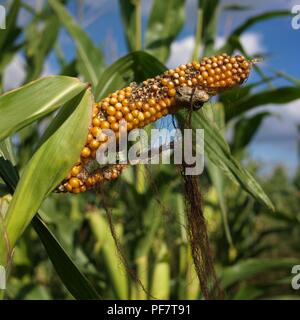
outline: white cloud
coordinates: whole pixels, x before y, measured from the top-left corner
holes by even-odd
[[[169,59],[167,65],[171,68],[178,66],[178,65],[187,63],[190,59],[193,51],[195,42],[193,36],[189,36],[187,37],[176,41],[172,43],[171,47],[171,51]]]
[[[296,126],[300,124],[300,99],[289,103],[280,105],[269,105],[259,109],[259,111],[264,110],[274,113],[274,115],[267,118],[263,123],[256,137],[256,140],[273,140],[274,142],[279,139],[284,140],[294,140],[298,138],[298,132]]]
[[[194,37],[195,36],[191,35],[176,41],[172,43],[170,56],[167,65],[171,68],[175,67],[183,63],[187,63],[191,58],[195,43]],[[264,52],[266,49],[263,44],[263,38],[261,34],[256,33],[252,32],[248,32],[241,36],[241,41],[243,46],[248,54],[251,55]],[[216,37],[216,48],[218,49],[223,46],[226,40],[224,37]]]
[[[247,32],[242,35],[240,39],[243,46],[246,51],[249,55],[252,55],[256,53],[261,53],[267,50],[266,49],[265,47],[264,47],[262,35],[254,32]],[[219,36],[216,38],[215,47],[218,49],[222,47],[225,43],[226,39],[227,38]]]
[[[23,57],[19,54],[17,54],[12,60],[9,65],[5,68],[3,78],[4,89],[5,91],[10,90],[17,87],[22,83],[25,78],[25,62]]]
[[[18,87],[22,84],[25,79],[26,75],[26,63],[24,58],[21,54],[17,54],[12,60],[6,68],[5,68],[3,76],[3,83],[4,91],[8,91]],[[55,74],[57,73],[52,67],[49,62],[46,62],[43,67],[43,72],[42,70],[41,77],[42,77]]]

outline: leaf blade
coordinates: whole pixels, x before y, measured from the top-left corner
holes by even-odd
[[[0,110],[1,114],[0,123],[0,141],[4,139],[8,136],[43,116],[52,112],[58,108],[63,104],[81,92],[86,88],[86,84],[80,83],[78,79],[61,76],[50,76],[31,82],[24,86],[0,96]]]

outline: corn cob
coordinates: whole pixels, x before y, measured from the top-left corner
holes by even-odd
[[[67,177],[58,188],[57,191],[64,192],[80,193],[92,188],[97,184],[105,181],[115,179],[121,172],[125,166],[123,165],[117,165],[107,171],[98,170],[90,174],[86,168],[87,164],[95,159],[97,149],[105,143],[108,138],[102,132],[103,129],[110,129],[118,133],[121,120],[126,119],[127,131],[137,128],[143,127],[150,123],[155,121],[168,114],[175,113],[180,106],[176,101],[176,96],[180,89],[185,87],[202,90],[211,96],[241,84],[248,78],[253,61],[247,61],[242,55],[230,56],[223,54],[204,58],[200,61],[195,61],[167,71],[163,74],[144,81],[139,85],[133,83],[123,89],[117,91],[95,104],[92,121],[87,138],[86,143],[80,154],[80,159],[73,167]]]

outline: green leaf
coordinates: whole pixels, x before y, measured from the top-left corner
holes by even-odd
[[[202,36],[204,48],[203,55],[211,55],[213,52],[214,48],[214,44],[218,25],[219,9],[220,5],[219,4],[220,0],[198,0],[199,2],[199,7],[202,11],[203,13],[203,17]]]
[[[45,248],[50,259],[54,266],[56,271],[66,287],[73,296],[77,299],[100,299],[100,297],[94,288],[88,280],[80,271],[59,243],[58,241],[39,216],[37,215],[32,221],[34,228],[43,244]]]
[[[222,48],[217,51],[220,52],[225,52],[229,54],[233,52],[236,48],[237,41],[242,33],[246,31],[251,27],[257,23],[260,22],[270,19],[278,17],[291,16],[291,12],[289,11],[280,11],[276,10],[278,11],[270,11],[251,17],[248,19],[238,27],[230,34]]]
[[[1,54],[6,50],[10,48],[12,44],[20,33],[20,29],[17,26],[17,18],[20,8],[21,1],[19,0],[14,0],[11,5],[8,12],[7,13],[6,28],[7,29],[3,30],[0,29],[0,50]]]
[[[264,272],[268,272],[275,269],[279,269],[284,270],[289,274],[293,265],[297,264],[297,260],[289,259],[282,259],[278,260],[274,259],[273,260],[259,259],[250,259],[241,262],[229,267],[225,268],[221,273],[220,277],[222,286],[224,289],[239,282]]]
[[[170,46],[181,30],[184,24],[185,18],[185,0],[167,0],[169,1],[154,0],[153,3],[145,35],[145,47],[147,51],[157,57],[160,61],[165,62],[169,56],[170,50]]]
[[[229,225],[228,218],[228,214],[225,197],[225,183],[223,173],[221,170],[208,159],[206,161],[208,172],[212,182],[216,190],[219,202],[219,204],[221,211],[224,228],[225,233],[227,241],[230,246],[233,246],[233,243]]]
[[[27,63],[27,74],[25,82],[26,83],[35,79],[42,73],[45,61],[46,58],[52,49],[56,41],[59,32],[60,26],[59,19],[55,16],[51,15],[43,21],[43,26],[41,29],[41,22],[40,18],[33,20],[31,24],[25,29],[26,40],[25,44]]]
[[[165,71],[166,67],[162,64],[154,57],[146,52],[141,51],[137,51],[129,54],[121,58],[107,68],[103,73],[95,90],[95,94],[96,100],[103,98],[110,93],[125,86],[133,80],[139,82],[144,80],[147,78],[153,77]]]
[[[32,222],[33,226],[44,246],[52,263],[58,275],[61,279],[63,283],[72,295],[77,299],[99,299],[99,296],[86,277],[81,272],[65,251],[56,238],[37,214],[37,216],[33,218]],[[0,157],[0,175],[6,183],[11,193],[13,193],[18,182],[19,178],[17,170],[8,159],[6,160]]]
[[[136,19],[138,14],[137,9],[138,11],[138,7],[137,5],[139,0],[128,0],[130,1],[119,0],[119,4],[122,18],[127,46],[129,51],[132,51],[137,50],[137,46],[136,39],[138,37],[137,32],[138,32],[137,27],[137,23]]]
[[[243,117],[236,122],[234,126],[234,131],[233,140],[231,146],[233,152],[238,152],[236,151],[241,150],[247,146],[255,135],[265,117],[270,115],[270,113],[268,112],[262,112],[250,117]]]
[[[18,179],[19,181],[19,176],[17,171],[16,169],[8,159],[4,159],[1,155],[0,160],[0,176],[3,180],[9,189],[11,193],[13,193],[16,186]]]
[[[290,11],[283,10],[281,11],[278,10],[274,11],[268,11],[264,13],[251,17],[233,31],[232,35],[239,36],[244,32],[255,24],[263,21],[277,17],[291,16],[292,15]]]
[[[127,273],[126,269],[124,265],[120,260],[120,258],[116,250],[115,243],[110,231],[109,225],[107,221],[102,214],[98,211],[92,211],[87,214],[87,218],[89,222],[92,232],[97,241],[95,250],[97,256],[101,252],[103,256],[103,261],[105,265],[111,284],[113,290],[115,294],[118,299],[128,299],[128,282],[126,277]]]
[[[96,47],[88,36],[81,28],[72,17],[65,8],[65,7],[56,0],[49,0],[50,5],[59,19],[61,23],[68,31],[71,35],[75,42],[78,54],[78,68],[80,72],[84,77],[86,81],[90,82],[93,86],[97,85],[99,77],[103,70],[104,58],[99,48]]]
[[[228,121],[233,118],[240,115],[245,112],[252,109],[263,105],[270,104],[284,104],[295,100],[300,98],[300,87],[281,87],[283,88],[278,88],[261,92],[247,96],[243,99],[240,99],[231,105],[226,105],[226,120]]]
[[[30,83],[22,87],[0,96],[0,111],[1,115],[0,122],[0,141],[36,120],[57,109],[63,104],[81,92],[86,88],[86,84],[81,83],[78,79],[61,76],[49,76]]]
[[[57,127],[50,126],[46,132],[43,144],[40,146],[24,169],[5,218],[6,228],[11,247],[13,247],[15,243],[31,220],[41,205],[46,196],[63,180],[71,166],[75,163],[85,142],[91,117],[93,99],[91,98],[90,88],[65,105],[53,121]]]
[[[209,121],[204,115],[203,111],[201,110],[198,112],[194,112],[192,119],[192,129],[200,128],[204,129],[204,148],[206,156],[235,183],[239,184],[243,189],[268,208],[274,211],[274,206],[269,198],[258,183],[247,170],[242,167],[231,154],[230,149],[228,145],[213,122]],[[183,121],[182,113],[180,113],[179,118]]]
[[[5,140],[1,141],[0,142],[0,156],[2,156],[6,159],[11,161],[14,166],[16,163],[15,158],[12,147],[11,143],[10,138],[6,138]]]
[[[251,6],[239,4],[230,4],[222,6],[222,9],[225,11],[245,11],[250,10],[254,7]]]

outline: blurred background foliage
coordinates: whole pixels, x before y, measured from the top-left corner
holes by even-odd
[[[185,227],[185,213],[182,183],[178,169],[172,165],[138,166],[127,169],[117,181],[103,185],[99,190],[78,195],[51,194],[44,202],[38,213],[48,227],[49,234],[38,229],[36,220],[28,227],[15,248],[13,263],[5,296],[9,299],[70,299],[98,295],[104,299],[148,299],[150,294],[157,299],[202,299],[201,289],[194,269]],[[261,80],[223,94],[204,107],[213,126],[225,137],[226,129],[231,128],[232,136],[229,142],[232,153],[237,160],[255,176],[276,207],[274,213],[252,197],[230,179],[208,159],[206,163],[206,169],[200,177],[205,211],[217,274],[228,299],[299,298],[299,293],[291,288],[291,269],[300,257],[299,237],[300,233],[300,165],[294,177],[289,177],[283,167],[278,167],[269,175],[263,175],[260,170],[260,163],[250,160],[247,148],[265,118],[270,116],[270,112],[257,112],[251,115],[247,113],[271,102],[284,104],[300,97],[299,80],[290,78],[289,86],[277,87],[258,65],[255,70]],[[2,79],[5,68],[17,53],[22,53],[26,63],[26,76],[23,84],[41,77],[48,54],[55,54],[60,65],[60,74],[78,77],[93,85],[93,93],[97,99],[127,82],[134,80],[139,81],[153,75],[159,66],[153,66],[144,55],[133,55],[115,62],[112,66],[106,64],[102,48],[95,45],[78,22],[81,17],[73,17],[68,10],[68,1],[49,0],[38,12],[26,1],[8,1],[7,30],[0,32],[0,91],[4,91]],[[165,64],[169,56],[171,44],[176,38],[189,17],[185,15],[185,0],[153,0],[147,27],[141,28],[141,2],[137,0],[119,0],[119,7],[122,17],[128,52],[143,49]],[[221,49],[216,50],[214,45],[220,10],[248,10],[242,5],[223,6],[219,0],[200,0],[197,13],[198,19],[195,28],[195,46],[192,58],[222,52],[232,53],[238,51],[248,56],[240,41],[241,35],[251,26],[258,22],[290,14],[284,11],[268,12],[252,17],[232,32]],[[41,134],[53,118],[51,114],[21,130],[12,137],[12,150],[9,144],[1,142],[2,153],[9,153],[20,173],[32,155]],[[146,292],[129,276],[117,252],[110,230],[106,210],[111,210],[116,231],[130,267],[146,288]],[[58,42],[58,34],[64,28],[69,33],[76,47],[76,56],[71,62],[67,62]],[[0,213],[4,214],[11,199],[7,187],[0,179]],[[16,23],[21,8],[31,14],[31,20],[21,29]],[[76,1],[79,16],[85,1]],[[89,296],[85,294],[87,283],[92,285]],[[70,262],[62,253],[63,248],[68,255]]]

